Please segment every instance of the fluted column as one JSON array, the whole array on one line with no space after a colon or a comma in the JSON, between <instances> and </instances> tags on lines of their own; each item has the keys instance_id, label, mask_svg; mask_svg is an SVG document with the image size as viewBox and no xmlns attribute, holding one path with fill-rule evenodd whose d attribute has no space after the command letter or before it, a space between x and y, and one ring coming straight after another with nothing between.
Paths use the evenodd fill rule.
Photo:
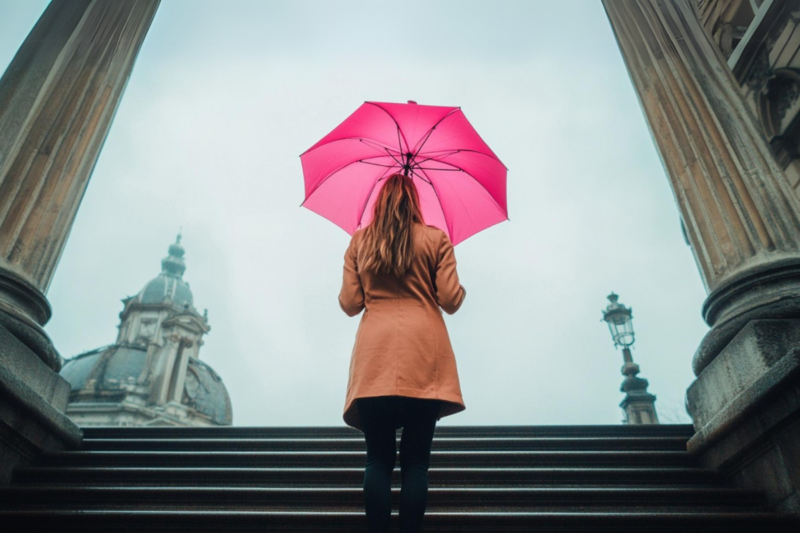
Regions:
<instances>
[{"instance_id":1,"label":"fluted column","mask_svg":"<svg viewBox=\"0 0 800 533\"><path fill-rule=\"evenodd\" d=\"M692 361L697 378L687 391L686 404L697 431L686 446L707 466L718 470L739 486L763 491L770 509L800 514L800 480L797 476L800 458L800 351L800 208L761 131L720 52L698 20L692 0L603 0L614 31L679 207L685 230L709 295L703 306L704 317L711 327Z\"/></svg>"},{"instance_id":2,"label":"fluted column","mask_svg":"<svg viewBox=\"0 0 800 533\"><path fill-rule=\"evenodd\" d=\"M700 373L747 322L756 318L800 316L800 205L786 181L756 120L739 93L739 87L718 49L699 22L689 0L604 0L603 2L676 199L689 242L709 296L702 311L712 330L695 355L694 372Z\"/></svg>"},{"instance_id":3,"label":"fluted column","mask_svg":"<svg viewBox=\"0 0 800 533\"><path fill-rule=\"evenodd\" d=\"M78 447L82 437L81 431L64 413L70 394L70 384L59 375L60 357L42 328L50 316L50 307L45 296L81 200L129 76L135 58L159 4L159 0L52 0L0 80L0 458L0 486L8 483L15 468L24 465L43 452Z\"/></svg>"},{"instance_id":4,"label":"fluted column","mask_svg":"<svg viewBox=\"0 0 800 533\"><path fill-rule=\"evenodd\" d=\"M26 342L51 368L58 369L58 358L41 329L50 316L50 308L45 296L91 174L129 77L137 54L159 4L159 0L53 0L17 53L0 82L0 323Z\"/></svg>"}]
</instances>

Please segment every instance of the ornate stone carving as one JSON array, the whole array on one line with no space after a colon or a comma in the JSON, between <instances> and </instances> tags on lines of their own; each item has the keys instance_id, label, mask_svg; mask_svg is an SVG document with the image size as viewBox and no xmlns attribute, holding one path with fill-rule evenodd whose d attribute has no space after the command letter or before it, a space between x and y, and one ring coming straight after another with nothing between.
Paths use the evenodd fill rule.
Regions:
<instances>
[{"instance_id":1,"label":"ornate stone carving","mask_svg":"<svg viewBox=\"0 0 800 533\"><path fill-rule=\"evenodd\" d=\"M771 75L771 71L769 63L768 53L766 49L762 48L756 55L752 64L745 78L745 83L753 92L762 92Z\"/></svg>"},{"instance_id":2,"label":"ornate stone carving","mask_svg":"<svg viewBox=\"0 0 800 533\"><path fill-rule=\"evenodd\" d=\"M785 77L774 78L775 83L771 84L770 91L775 93L776 109L776 116L781 122L785 117L787 112L797 101L799 95L800 97L800 85L796 79Z\"/></svg>"}]
</instances>

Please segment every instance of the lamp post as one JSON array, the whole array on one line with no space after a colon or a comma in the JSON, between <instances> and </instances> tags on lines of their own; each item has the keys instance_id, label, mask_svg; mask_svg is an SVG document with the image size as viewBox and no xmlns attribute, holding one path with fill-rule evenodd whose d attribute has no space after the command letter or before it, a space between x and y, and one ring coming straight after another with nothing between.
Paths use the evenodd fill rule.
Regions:
<instances>
[{"instance_id":1,"label":"lamp post","mask_svg":"<svg viewBox=\"0 0 800 533\"><path fill-rule=\"evenodd\" d=\"M646 379L637 377L640 371L639 365L633 362L630 347L635 343L635 335L632 322L632 309L618 302L619 296L613 292L607 297L610 303L603 312L603 319L608 325L615 347L622 347L624 363L621 370L625 378L620 389L626 395L620 405L625 415L624 424L659 424L655 404L656 396L648 393L647 389L649 384Z\"/></svg>"}]
</instances>

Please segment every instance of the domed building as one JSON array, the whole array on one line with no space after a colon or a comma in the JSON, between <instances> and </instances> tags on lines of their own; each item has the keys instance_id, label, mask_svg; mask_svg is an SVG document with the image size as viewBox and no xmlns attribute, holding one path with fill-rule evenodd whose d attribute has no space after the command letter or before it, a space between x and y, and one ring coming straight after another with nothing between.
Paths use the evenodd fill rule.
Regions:
<instances>
[{"instance_id":1,"label":"domed building","mask_svg":"<svg viewBox=\"0 0 800 533\"><path fill-rule=\"evenodd\" d=\"M198 359L204 336L210 329L206 312L202 315L194 308L192 291L183 277L186 268L180 234L175 243L170 246L168 256L162 260L162 271L136 295L125 299L117 341L113 344L80 354L66 361L60 373L73 387L66 412L79 426L219 426L232 424L232 406L227 390L221 379L211 367Z\"/></svg>"}]
</instances>

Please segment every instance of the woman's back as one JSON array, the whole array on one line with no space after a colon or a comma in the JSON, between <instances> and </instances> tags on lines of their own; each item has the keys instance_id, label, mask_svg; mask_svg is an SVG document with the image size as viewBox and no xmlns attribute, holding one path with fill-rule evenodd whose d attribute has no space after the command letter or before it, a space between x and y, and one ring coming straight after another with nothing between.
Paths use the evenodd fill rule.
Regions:
<instances>
[{"instance_id":1,"label":"woman's back","mask_svg":"<svg viewBox=\"0 0 800 533\"><path fill-rule=\"evenodd\" d=\"M342 309L352 317L364 309L351 360L344 419L348 425L361 429L360 417L355 399L379 396L403 396L415 398L443 400L439 418L464 410L454 354L440 308L450 313L456 312L464 299L465 291L459 284L452 244L443 231L416 223L413 228L414 258L405 274L399 278L391 273L359 269L365 260L363 231L355 234L345 255L344 278L339 300Z\"/></svg>"},{"instance_id":2,"label":"woman's back","mask_svg":"<svg viewBox=\"0 0 800 533\"><path fill-rule=\"evenodd\" d=\"M446 235L437 228L414 223L413 230L414 258L406 274L400 279L392 273L372 270L359 270L358 274L360 287L352 286L349 293L344 288L339 300L344 310L352 315L358 312L362 304L368 309L374 305L380 305L383 300L408 300L407 304L428 306L436 310L440 306L449 313L455 312L463 299L465 293L459 282L455 267L455 260L452 247ZM353 253L356 266L365 263L363 240L363 232L357 232L354 236L349 253ZM359 287L363 295L363 302L359 293Z\"/></svg>"}]
</instances>

